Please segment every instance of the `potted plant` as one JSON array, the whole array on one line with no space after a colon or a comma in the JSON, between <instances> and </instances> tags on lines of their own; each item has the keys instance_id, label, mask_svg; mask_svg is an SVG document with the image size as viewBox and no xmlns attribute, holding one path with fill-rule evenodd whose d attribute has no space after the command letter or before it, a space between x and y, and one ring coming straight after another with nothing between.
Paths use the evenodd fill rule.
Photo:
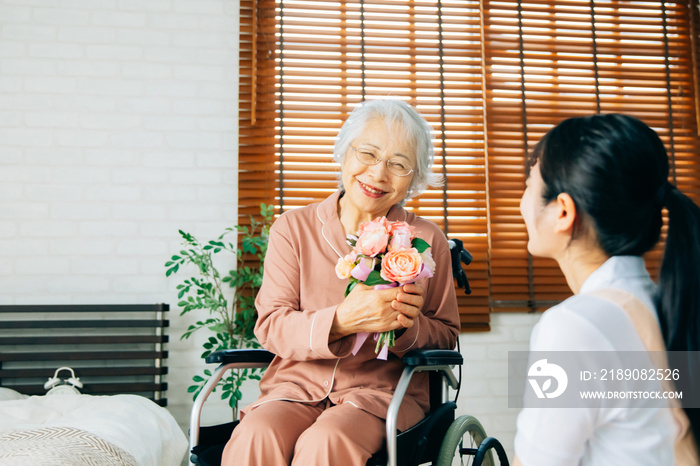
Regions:
<instances>
[{"instance_id":1,"label":"potted plant","mask_svg":"<svg viewBox=\"0 0 700 466\"><path fill-rule=\"evenodd\" d=\"M182 309L180 315L202 310L206 317L189 326L180 339L188 339L196 331L209 331L211 335L203 345L204 351L200 357L204 358L215 351L224 349L261 348L253 332L256 316L254 301L262 282L264 257L266 253L269 231L273 215L273 206L261 204L260 210L261 222L251 215L249 227L238 225L227 229L215 240L203 242L192 235L181 230L179 232L183 240L183 249L165 263L167 277L176 273L185 265L195 265L197 273L177 285L179 305ZM229 372L216 386L222 389L221 398L226 399L233 410L234 419L238 417L238 406L242 395L239 387L248 379L260 379L262 369L237 369ZM220 273L214 262L214 256L221 253L234 255L237 266L224 274ZM196 397L212 374L206 368L201 375L194 375L192 384L187 390ZM224 292L227 286L233 288L233 295L229 302Z\"/></svg>"}]
</instances>

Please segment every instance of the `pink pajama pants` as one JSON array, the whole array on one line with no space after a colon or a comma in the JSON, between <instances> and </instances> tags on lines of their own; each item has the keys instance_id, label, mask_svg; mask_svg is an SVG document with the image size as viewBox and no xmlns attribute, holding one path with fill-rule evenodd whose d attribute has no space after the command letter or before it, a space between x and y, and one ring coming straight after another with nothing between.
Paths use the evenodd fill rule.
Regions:
<instances>
[{"instance_id":1,"label":"pink pajama pants","mask_svg":"<svg viewBox=\"0 0 700 466\"><path fill-rule=\"evenodd\" d=\"M341 465L364 466L369 458L380 449L385 435L385 421L350 404L332 405L328 400L314 405L295 402L271 401L258 406L244 416L223 451L222 466L280 466L284 465L325 466Z\"/></svg>"}]
</instances>

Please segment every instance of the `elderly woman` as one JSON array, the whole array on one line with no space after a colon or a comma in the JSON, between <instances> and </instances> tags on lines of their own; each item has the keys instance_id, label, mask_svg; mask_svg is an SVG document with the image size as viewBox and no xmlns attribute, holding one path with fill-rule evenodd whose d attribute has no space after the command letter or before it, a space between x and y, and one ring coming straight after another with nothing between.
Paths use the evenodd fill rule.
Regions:
<instances>
[{"instance_id":1,"label":"elderly woman","mask_svg":"<svg viewBox=\"0 0 700 466\"><path fill-rule=\"evenodd\" d=\"M449 249L445 236L437 226L400 207L406 199L421 193L433 179L430 169L434 157L429 124L410 106L398 100L373 100L356 107L341 129L334 148L335 158L341 165L340 189L324 201L282 214L271 228L263 282L256 303L259 317L254 332L264 347L276 355L260 383L261 397L243 411L242 419L225 448L222 465L342 464L363 465L381 447L385 434L385 416L402 370L401 355L414 348L454 348L460 326ZM378 290L359 284L344 298L348 281L339 279L334 271L338 260L351 252L345 236L357 233L360 224L383 216L390 221L404 221L414 227L416 235L430 243L436 267L432 278L394 288ZM402 431L421 420L429 409L427 375L414 377L399 412L398 427ZM358 333L396 330L396 338L387 360L377 359L374 341L368 341L353 355Z\"/></svg>"}]
</instances>

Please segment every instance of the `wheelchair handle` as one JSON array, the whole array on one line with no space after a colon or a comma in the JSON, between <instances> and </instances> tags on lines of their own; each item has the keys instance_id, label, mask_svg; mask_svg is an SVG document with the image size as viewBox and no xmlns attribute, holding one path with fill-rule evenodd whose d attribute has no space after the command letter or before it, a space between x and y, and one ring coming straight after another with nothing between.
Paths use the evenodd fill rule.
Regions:
<instances>
[{"instance_id":1,"label":"wheelchair handle","mask_svg":"<svg viewBox=\"0 0 700 466\"><path fill-rule=\"evenodd\" d=\"M463 248L463 242L458 239L449 239L448 242L450 249L453 276L456 280L459 287L463 287L467 295L471 294L471 289L466 274L463 269L461 264L469 265L472 261L473 257L469 251Z\"/></svg>"}]
</instances>

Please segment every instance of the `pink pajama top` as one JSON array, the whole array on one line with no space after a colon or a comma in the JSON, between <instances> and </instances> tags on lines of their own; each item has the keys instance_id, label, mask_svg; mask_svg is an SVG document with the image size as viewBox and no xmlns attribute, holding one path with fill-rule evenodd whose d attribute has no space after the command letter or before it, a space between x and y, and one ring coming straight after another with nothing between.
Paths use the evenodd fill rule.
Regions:
<instances>
[{"instance_id":1,"label":"pink pajama top","mask_svg":"<svg viewBox=\"0 0 700 466\"><path fill-rule=\"evenodd\" d=\"M403 368L400 358L407 351L418 348L454 348L459 330L459 317L448 244L443 232L433 223L421 218L399 206L392 207L387 216L388 221L405 221L415 227L416 235L431 244L436 268L434 276L426 281L425 303L413 326L397 337L387 360L376 359L374 340L370 337L355 356L351 352L357 337L352 335L329 344L329 334L337 307L343 300L348 280L336 277L335 268L338 258L351 252L337 213L338 201L342 193L340 189L322 202L286 212L277 219L271 229L262 286L256 300L258 317L254 332L265 349L277 354L260 382L261 397L244 411L269 401L280 400L314 403L328 399L333 404L347 403L381 418L385 418L389 403ZM427 373L414 376L400 409L397 428L404 430L422 419L429 408Z\"/></svg>"}]
</instances>

